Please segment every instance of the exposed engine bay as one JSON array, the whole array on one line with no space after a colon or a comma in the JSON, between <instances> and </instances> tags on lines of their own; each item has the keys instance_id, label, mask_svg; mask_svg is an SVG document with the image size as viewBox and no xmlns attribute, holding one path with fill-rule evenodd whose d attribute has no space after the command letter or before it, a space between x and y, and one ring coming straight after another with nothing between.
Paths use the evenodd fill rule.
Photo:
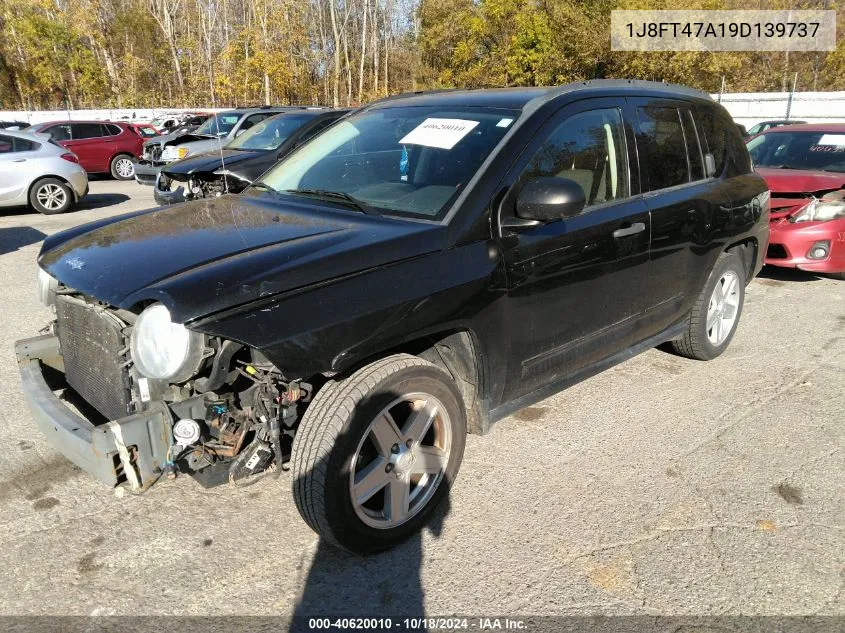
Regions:
<instances>
[{"instance_id":1,"label":"exposed engine bay","mask_svg":"<svg viewBox=\"0 0 845 633\"><path fill-rule=\"evenodd\" d=\"M183 194L186 201L204 198L211 198L218 197L227 193L239 193L251 184L249 180L244 180L230 173L226 174L203 172L196 172L188 174L172 173L161 171L156 187L163 192L172 192L178 187L183 187Z\"/></svg>"},{"instance_id":2,"label":"exposed engine bay","mask_svg":"<svg viewBox=\"0 0 845 633\"><path fill-rule=\"evenodd\" d=\"M294 432L314 389L310 383L285 380L280 371L258 351L234 342L190 331L178 324L165 323L165 327L187 333L183 354L175 337L170 337L169 348L178 350L171 378L154 378L160 368L149 361L150 355L170 352L150 349L157 344L142 339L161 340L161 330L152 320L168 318L166 307L154 302L138 314L114 308L59 287L55 297L57 319L49 326L60 340L66 380L63 398L72 403L87 402L88 418L104 425L117 418L143 413L164 403L171 415L170 442L160 476L174 477L179 473L189 473L204 486L211 487L228 481L231 485L269 469L281 469L289 459Z\"/></svg>"}]
</instances>

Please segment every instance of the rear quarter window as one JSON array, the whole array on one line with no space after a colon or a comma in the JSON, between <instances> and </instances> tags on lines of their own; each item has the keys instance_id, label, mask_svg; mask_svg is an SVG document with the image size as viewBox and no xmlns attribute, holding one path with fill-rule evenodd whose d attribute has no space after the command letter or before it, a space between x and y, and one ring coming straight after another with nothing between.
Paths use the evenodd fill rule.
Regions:
<instances>
[{"instance_id":1,"label":"rear quarter window","mask_svg":"<svg viewBox=\"0 0 845 633\"><path fill-rule=\"evenodd\" d=\"M748 173L752 170L750 158L739 131L727 111L715 104L711 105L703 105L697 108L695 114L696 124L700 129L700 134L708 152L714 157L717 176L724 176L728 177Z\"/></svg>"}]
</instances>

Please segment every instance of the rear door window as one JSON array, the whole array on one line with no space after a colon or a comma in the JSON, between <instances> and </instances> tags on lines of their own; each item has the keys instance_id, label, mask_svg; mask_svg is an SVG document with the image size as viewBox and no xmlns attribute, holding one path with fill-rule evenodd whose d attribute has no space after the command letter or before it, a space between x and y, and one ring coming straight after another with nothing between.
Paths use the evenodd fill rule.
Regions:
<instances>
[{"instance_id":1,"label":"rear door window","mask_svg":"<svg viewBox=\"0 0 845 633\"><path fill-rule=\"evenodd\" d=\"M690 182L690 171L684 134L679 111L676 107L659 107L647 106L638 108L639 128L637 139L639 150L645 154L645 177L651 191L673 187Z\"/></svg>"},{"instance_id":2,"label":"rear door window","mask_svg":"<svg viewBox=\"0 0 845 633\"><path fill-rule=\"evenodd\" d=\"M72 140L78 140L94 138L101 138L103 134L101 125L97 123L72 123L71 128Z\"/></svg>"},{"instance_id":3,"label":"rear door window","mask_svg":"<svg viewBox=\"0 0 845 633\"><path fill-rule=\"evenodd\" d=\"M587 203L585 208L624 198L629 197L627 152L624 140L624 128L621 114L618 109L597 109L576 114L563 121L534 156L523 172L521 179L549 176L566 178L575 182L583 189Z\"/></svg>"},{"instance_id":4,"label":"rear door window","mask_svg":"<svg viewBox=\"0 0 845 633\"><path fill-rule=\"evenodd\" d=\"M43 132L47 134L55 141L66 141L71 140L71 126L68 124L60 124L62 125L57 125L46 128Z\"/></svg>"}]
</instances>

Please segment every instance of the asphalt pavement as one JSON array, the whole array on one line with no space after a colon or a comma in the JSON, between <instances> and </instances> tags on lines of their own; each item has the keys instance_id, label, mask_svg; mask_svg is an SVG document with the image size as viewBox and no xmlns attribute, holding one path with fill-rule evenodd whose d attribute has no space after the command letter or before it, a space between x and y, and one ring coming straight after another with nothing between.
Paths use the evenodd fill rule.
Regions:
<instances>
[{"instance_id":1,"label":"asphalt pavement","mask_svg":"<svg viewBox=\"0 0 845 633\"><path fill-rule=\"evenodd\" d=\"M498 423L487 437L469 436L464 463L447 507L420 536L390 552L362 559L323 546L298 516L291 497L289 473L264 478L247 487L203 489L187 476L158 484L142 496L117 495L64 460L34 426L23 401L12 342L35 335L51 316L36 298L36 255L44 236L87 221L154 206L150 188L100 179L78 210L52 218L23 210L0 210L0 411L0 614L225 614L474 615L679 614L710 615L845 615L845 283L801 272L767 270L749 286L739 331L727 353L710 363L694 362L654 349Z\"/></svg>"}]
</instances>

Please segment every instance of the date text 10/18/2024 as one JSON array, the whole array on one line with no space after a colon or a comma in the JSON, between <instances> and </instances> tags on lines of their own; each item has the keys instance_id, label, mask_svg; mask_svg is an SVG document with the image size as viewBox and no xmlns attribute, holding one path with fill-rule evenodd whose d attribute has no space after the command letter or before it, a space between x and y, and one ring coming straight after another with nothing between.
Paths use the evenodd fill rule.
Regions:
<instances>
[{"instance_id":1,"label":"date text 10/18/2024","mask_svg":"<svg viewBox=\"0 0 845 633\"><path fill-rule=\"evenodd\" d=\"M509 618L485 617L468 618L456 617L443 618L439 617L422 617L418 618L404 618L395 620L391 618L310 618L308 624L309 630L393 630L391 629L430 631L467 630L527 630L527 624L524 620Z\"/></svg>"}]
</instances>

